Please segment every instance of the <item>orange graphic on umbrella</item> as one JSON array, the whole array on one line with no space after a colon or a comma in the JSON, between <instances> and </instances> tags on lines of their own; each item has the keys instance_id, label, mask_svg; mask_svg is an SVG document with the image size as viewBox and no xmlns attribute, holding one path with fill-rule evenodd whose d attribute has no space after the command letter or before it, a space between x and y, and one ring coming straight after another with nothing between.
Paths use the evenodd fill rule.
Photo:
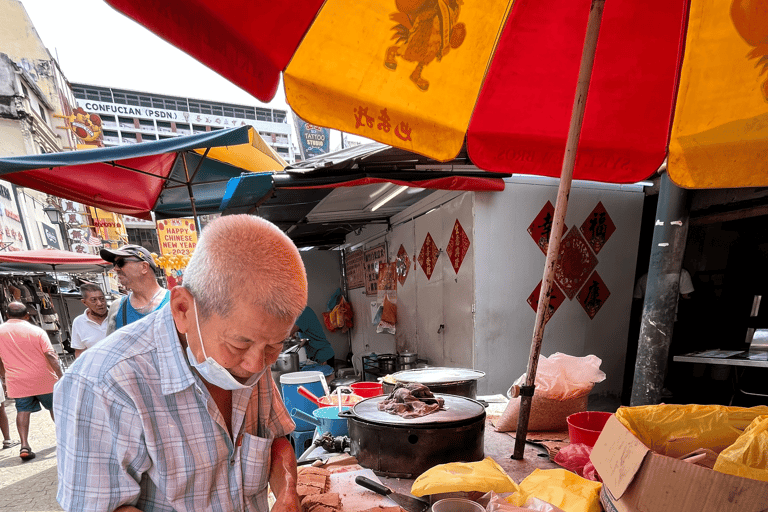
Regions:
<instances>
[{"instance_id":1,"label":"orange graphic on umbrella","mask_svg":"<svg viewBox=\"0 0 768 512\"><path fill-rule=\"evenodd\" d=\"M748 44L754 47L747 55L748 59L758 59L756 67L763 66L758 75L764 75L768 70L768 0L734 0L731 7L731 18L738 33ZM762 85L763 97L768 101L768 79Z\"/></svg>"},{"instance_id":2,"label":"orange graphic on umbrella","mask_svg":"<svg viewBox=\"0 0 768 512\"><path fill-rule=\"evenodd\" d=\"M422 77L423 68L435 59L439 61L453 48L458 48L464 41L466 34L465 23L456 23L463 0L395 0L398 12L390 14L390 18L398 24L391 28L395 33L392 37L396 44L387 49L384 65L393 71L398 67L397 58L418 63L410 78L420 90L425 91L429 88L429 82Z\"/></svg>"}]
</instances>

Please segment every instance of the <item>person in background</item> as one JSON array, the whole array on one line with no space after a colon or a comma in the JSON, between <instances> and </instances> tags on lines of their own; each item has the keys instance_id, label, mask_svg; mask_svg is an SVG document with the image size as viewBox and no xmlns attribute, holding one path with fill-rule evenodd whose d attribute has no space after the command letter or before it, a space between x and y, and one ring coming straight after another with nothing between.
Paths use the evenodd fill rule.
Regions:
<instances>
[{"instance_id":1,"label":"person in background","mask_svg":"<svg viewBox=\"0 0 768 512\"><path fill-rule=\"evenodd\" d=\"M4 387L1 379L0 381L0 431L3 436L3 442L2 449L7 449L19 444L20 441L12 440L10 436L10 430L9 423L4 403L5 399Z\"/></svg>"},{"instance_id":2,"label":"person in background","mask_svg":"<svg viewBox=\"0 0 768 512\"><path fill-rule=\"evenodd\" d=\"M113 264L121 285L130 291L129 295L122 297L120 301L115 301L109 309L107 321L107 335L150 314L168 303L170 299L170 291L162 288L155 277L156 265L149 251L139 245L127 245L117 249L101 249L100 256L104 260Z\"/></svg>"},{"instance_id":3,"label":"person in background","mask_svg":"<svg viewBox=\"0 0 768 512\"><path fill-rule=\"evenodd\" d=\"M8 321L0 326L0 377L5 379L10 397L14 398L17 412L16 423L21 442L20 457L24 462L36 457L29 444L28 437L31 412L41 411L41 404L49 411L53 420L53 387L62 374L57 355L45 331L29 322L27 307L22 302L11 302L8 307Z\"/></svg>"},{"instance_id":4,"label":"person in background","mask_svg":"<svg viewBox=\"0 0 768 512\"><path fill-rule=\"evenodd\" d=\"M333 349L325 336L321 322L311 308L307 306L297 320L291 332L292 335L298 332L301 336L308 341L302 342L299 346L305 346L308 358L320 364L334 365L335 354Z\"/></svg>"},{"instance_id":5,"label":"person in background","mask_svg":"<svg viewBox=\"0 0 768 512\"><path fill-rule=\"evenodd\" d=\"M74 319L72 326L72 339L71 346L75 351L75 357L78 358L83 351L91 347L106 336L107 332L107 322L106 320L108 312L105 295L99 286L91 283L84 283L80 288L82 298L81 300L86 307L86 311Z\"/></svg>"},{"instance_id":6,"label":"person in background","mask_svg":"<svg viewBox=\"0 0 768 512\"><path fill-rule=\"evenodd\" d=\"M299 252L289 238L275 225L249 214L219 217L205 227L185 272L184 285L172 288L170 302L155 313L114 332L74 362L54 391L57 418L58 500L65 511L107 511L234 510L267 512L268 485L277 500L270 512L300 512L295 455L287 436L295 427L269 371L282 349L283 343L307 301L307 277Z\"/></svg>"}]
</instances>

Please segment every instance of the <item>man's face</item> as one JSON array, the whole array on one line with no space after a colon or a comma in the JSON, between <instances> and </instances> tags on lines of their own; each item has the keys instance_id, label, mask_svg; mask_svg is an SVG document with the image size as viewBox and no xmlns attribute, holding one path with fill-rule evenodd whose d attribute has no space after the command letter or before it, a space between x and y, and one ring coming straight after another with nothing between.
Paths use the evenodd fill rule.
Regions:
<instances>
[{"instance_id":1,"label":"man's face","mask_svg":"<svg viewBox=\"0 0 768 512\"><path fill-rule=\"evenodd\" d=\"M84 292L82 301L91 312L98 317L104 317L107 313L107 303L104 294L100 290L95 292Z\"/></svg>"},{"instance_id":2,"label":"man's face","mask_svg":"<svg viewBox=\"0 0 768 512\"><path fill-rule=\"evenodd\" d=\"M115 262L114 269L117 275L121 285L129 289L139 281L144 269L144 262L137 258L138 257L129 256L125 257L116 257Z\"/></svg>"},{"instance_id":3,"label":"man's face","mask_svg":"<svg viewBox=\"0 0 768 512\"><path fill-rule=\"evenodd\" d=\"M251 300L239 301L234 311L228 317L223 318L215 314L204 320L200 318L200 331L205 347L205 354L215 360L243 383L249 378L275 362L283 347L283 341L289 334L294 322L279 319L271 316L251 305ZM204 359L197 330L194 322L195 310L191 309L186 331L187 341L195 357L200 361Z\"/></svg>"}]
</instances>

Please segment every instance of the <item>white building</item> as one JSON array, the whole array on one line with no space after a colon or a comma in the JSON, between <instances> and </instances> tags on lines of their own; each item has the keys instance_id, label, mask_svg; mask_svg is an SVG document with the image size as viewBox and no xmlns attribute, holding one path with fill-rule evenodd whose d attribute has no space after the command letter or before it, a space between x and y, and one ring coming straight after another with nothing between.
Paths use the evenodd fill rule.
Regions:
<instances>
[{"instance_id":1,"label":"white building","mask_svg":"<svg viewBox=\"0 0 768 512\"><path fill-rule=\"evenodd\" d=\"M104 146L112 146L157 140L227 128L249 125L254 127L264 140L278 152L282 158L289 162L295 162L295 151L292 128L288 123L288 114L286 110L240 105L170 96L83 84L71 83L79 107L88 113L100 115L102 123Z\"/></svg>"}]
</instances>

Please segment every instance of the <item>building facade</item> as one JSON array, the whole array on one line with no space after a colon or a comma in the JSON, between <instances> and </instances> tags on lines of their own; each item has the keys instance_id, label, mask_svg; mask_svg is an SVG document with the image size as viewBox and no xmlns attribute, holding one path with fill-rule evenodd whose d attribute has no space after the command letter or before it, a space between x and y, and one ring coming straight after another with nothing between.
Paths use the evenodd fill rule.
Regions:
<instances>
[{"instance_id":1,"label":"building facade","mask_svg":"<svg viewBox=\"0 0 768 512\"><path fill-rule=\"evenodd\" d=\"M75 98L58 64L43 44L22 4L17 0L0 0L0 153L4 156L18 156L56 152L76 148L77 136L62 119L71 116ZM0 250L75 249L75 242L67 235L72 231L86 232L88 228L88 222L83 205L71 202L66 205L74 216L66 215L65 206L60 199L34 190L21 188L0 180ZM54 224L43 209L52 207L60 211L61 223ZM92 248L81 246L80 252L94 252Z\"/></svg>"},{"instance_id":2,"label":"building facade","mask_svg":"<svg viewBox=\"0 0 768 512\"><path fill-rule=\"evenodd\" d=\"M104 147L158 140L228 128L251 125L269 145L285 160L292 163L296 160L291 128L286 110L223 103L83 84L73 83L72 88L78 104L88 115L95 114L100 116Z\"/></svg>"}]
</instances>

